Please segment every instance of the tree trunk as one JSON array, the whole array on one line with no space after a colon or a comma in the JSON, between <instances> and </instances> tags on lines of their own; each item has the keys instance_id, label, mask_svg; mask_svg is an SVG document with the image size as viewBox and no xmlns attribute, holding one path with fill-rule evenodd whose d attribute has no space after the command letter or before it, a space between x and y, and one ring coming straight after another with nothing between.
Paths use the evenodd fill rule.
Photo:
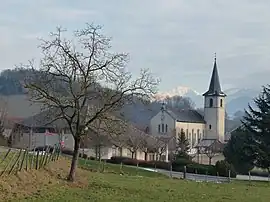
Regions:
<instances>
[{"instance_id":1,"label":"tree trunk","mask_svg":"<svg viewBox=\"0 0 270 202\"><path fill-rule=\"evenodd\" d=\"M98 160L98 146L95 146L95 160Z\"/></svg>"},{"instance_id":2,"label":"tree trunk","mask_svg":"<svg viewBox=\"0 0 270 202\"><path fill-rule=\"evenodd\" d=\"M122 157L123 153L123 148L121 147L119 147L120 153L120 157Z\"/></svg>"},{"instance_id":3,"label":"tree trunk","mask_svg":"<svg viewBox=\"0 0 270 202\"><path fill-rule=\"evenodd\" d=\"M148 159L147 156L148 158L148 153L146 151L145 153L145 161L149 160Z\"/></svg>"},{"instance_id":4,"label":"tree trunk","mask_svg":"<svg viewBox=\"0 0 270 202\"><path fill-rule=\"evenodd\" d=\"M77 137L75 138L74 139L74 152L73 154L71 166L68 178L68 181L74 181L75 179L75 174L77 166L79 154L80 143L80 139L81 138Z\"/></svg>"},{"instance_id":5,"label":"tree trunk","mask_svg":"<svg viewBox=\"0 0 270 202\"><path fill-rule=\"evenodd\" d=\"M212 163L212 160L211 162L212 158L213 157L209 157L209 165L213 164Z\"/></svg>"},{"instance_id":6,"label":"tree trunk","mask_svg":"<svg viewBox=\"0 0 270 202\"><path fill-rule=\"evenodd\" d=\"M98 149L98 157L100 161L101 159L101 146L99 144Z\"/></svg>"}]
</instances>

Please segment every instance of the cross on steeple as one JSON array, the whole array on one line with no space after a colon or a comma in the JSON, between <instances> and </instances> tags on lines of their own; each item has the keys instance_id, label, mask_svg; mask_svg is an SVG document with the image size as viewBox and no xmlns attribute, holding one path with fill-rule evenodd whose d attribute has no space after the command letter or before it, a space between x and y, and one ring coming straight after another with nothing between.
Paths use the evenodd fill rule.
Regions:
<instances>
[{"instance_id":1,"label":"cross on steeple","mask_svg":"<svg viewBox=\"0 0 270 202\"><path fill-rule=\"evenodd\" d=\"M222 92L220 83L219 78L217 66L216 52L214 55L214 65L213 69L210 83L208 91L203 94L203 96L227 96L223 93L225 92Z\"/></svg>"}]
</instances>

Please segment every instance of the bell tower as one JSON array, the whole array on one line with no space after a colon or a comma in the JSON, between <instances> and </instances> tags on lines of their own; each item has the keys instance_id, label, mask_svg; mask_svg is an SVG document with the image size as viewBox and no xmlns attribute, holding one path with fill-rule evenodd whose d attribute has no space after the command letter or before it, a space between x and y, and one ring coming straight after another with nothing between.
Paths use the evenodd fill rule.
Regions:
<instances>
[{"instance_id":1,"label":"bell tower","mask_svg":"<svg viewBox=\"0 0 270 202\"><path fill-rule=\"evenodd\" d=\"M208 91L203 94L204 98L204 119L206 122L205 134L205 138L203 139L215 139L221 141L219 142L224 142L225 134L225 100L226 94L222 91L219 78L217 66L216 56L215 56L213 69L209 87Z\"/></svg>"}]
</instances>

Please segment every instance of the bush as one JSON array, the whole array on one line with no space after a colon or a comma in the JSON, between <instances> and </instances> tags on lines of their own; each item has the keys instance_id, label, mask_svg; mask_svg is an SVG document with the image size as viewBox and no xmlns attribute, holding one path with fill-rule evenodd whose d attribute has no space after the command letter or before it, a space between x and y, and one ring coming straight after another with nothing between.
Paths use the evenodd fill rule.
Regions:
<instances>
[{"instance_id":1,"label":"bush","mask_svg":"<svg viewBox=\"0 0 270 202\"><path fill-rule=\"evenodd\" d=\"M62 152L62 154L71 155L72 157L73 153L73 150L67 149L63 149Z\"/></svg>"},{"instance_id":2,"label":"bush","mask_svg":"<svg viewBox=\"0 0 270 202\"><path fill-rule=\"evenodd\" d=\"M170 167L169 163L167 162L155 161L151 161L139 160L126 157L111 157L111 159L108 159L107 162L110 163L116 164L120 164L121 162L126 165L137 166L137 163L140 167L153 168L164 169L168 170Z\"/></svg>"},{"instance_id":3,"label":"bush","mask_svg":"<svg viewBox=\"0 0 270 202\"><path fill-rule=\"evenodd\" d=\"M92 156L91 157L90 155L89 160L96 160L96 158Z\"/></svg>"},{"instance_id":4,"label":"bush","mask_svg":"<svg viewBox=\"0 0 270 202\"><path fill-rule=\"evenodd\" d=\"M178 167L181 166L181 167L185 166L189 164L190 164L194 163L190 160L185 158L177 158L176 160L172 162L172 166L174 167Z\"/></svg>"},{"instance_id":5,"label":"bush","mask_svg":"<svg viewBox=\"0 0 270 202\"><path fill-rule=\"evenodd\" d=\"M253 176L265 177L269 177L269 173L265 171L250 171L250 175Z\"/></svg>"},{"instance_id":6,"label":"bush","mask_svg":"<svg viewBox=\"0 0 270 202\"><path fill-rule=\"evenodd\" d=\"M206 165L194 163L192 164L187 165L187 172L189 173L193 173L207 175L216 175L216 171L215 166L211 165Z\"/></svg>"},{"instance_id":7,"label":"bush","mask_svg":"<svg viewBox=\"0 0 270 202\"><path fill-rule=\"evenodd\" d=\"M88 154L84 154L83 153L82 158L87 159L88 156L86 155Z\"/></svg>"},{"instance_id":8,"label":"bush","mask_svg":"<svg viewBox=\"0 0 270 202\"><path fill-rule=\"evenodd\" d=\"M205 174L210 175L216 176L219 172L219 176L228 177L228 170L231 170L231 177L235 177L236 173L232 166L226 162L225 161L221 161L217 162L216 166L212 165L204 165L192 162L191 160L185 159L177 159L176 161L172 162L172 170L178 172L184 172L184 166L186 166L186 171L189 173ZM158 161L148 161L132 159L127 157L110 157L112 158L107 160L108 163L118 164L122 163L126 165L136 166L137 164L141 167L150 168L155 168L159 169L170 170L170 163L166 162Z\"/></svg>"},{"instance_id":9,"label":"bush","mask_svg":"<svg viewBox=\"0 0 270 202\"><path fill-rule=\"evenodd\" d=\"M50 154L51 152L52 154L54 147L53 146L49 146L45 145L47 146L41 146L37 147L31 151L46 151L48 149Z\"/></svg>"},{"instance_id":10,"label":"bush","mask_svg":"<svg viewBox=\"0 0 270 202\"><path fill-rule=\"evenodd\" d=\"M219 176L221 176L228 177L229 175L229 169L230 171L230 176L232 177L236 177L236 172L233 166L234 165L229 164L227 161L221 160L222 161L217 161L215 166L216 170L217 173L218 171Z\"/></svg>"}]
</instances>

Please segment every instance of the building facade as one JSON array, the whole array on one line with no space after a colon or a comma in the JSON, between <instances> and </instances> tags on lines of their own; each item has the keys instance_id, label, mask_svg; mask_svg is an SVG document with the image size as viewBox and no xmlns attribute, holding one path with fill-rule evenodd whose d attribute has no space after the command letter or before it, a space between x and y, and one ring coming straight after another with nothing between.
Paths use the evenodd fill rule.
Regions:
<instances>
[{"instance_id":1,"label":"building facade","mask_svg":"<svg viewBox=\"0 0 270 202\"><path fill-rule=\"evenodd\" d=\"M224 144L225 136L225 99L226 95L222 91L219 78L216 57L214 63L212 74L209 87L207 91L203 94L204 98L204 115L201 114L195 110L177 110L167 109L163 102L160 112L151 118L150 123L150 133L154 135L164 136L168 136L174 134L178 137L182 130L185 134L190 144L191 152L195 152L195 150L192 150L200 142L204 140L217 140Z\"/></svg>"}]
</instances>

